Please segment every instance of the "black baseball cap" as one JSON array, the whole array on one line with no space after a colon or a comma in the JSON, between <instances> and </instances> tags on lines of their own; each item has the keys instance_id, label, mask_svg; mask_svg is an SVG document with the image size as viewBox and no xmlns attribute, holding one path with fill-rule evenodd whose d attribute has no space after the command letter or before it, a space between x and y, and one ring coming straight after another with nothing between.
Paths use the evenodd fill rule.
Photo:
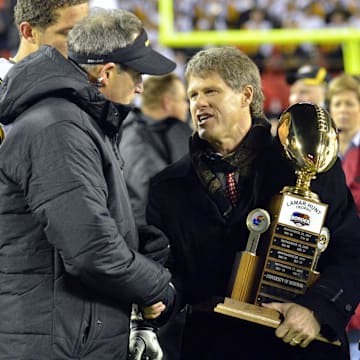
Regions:
<instances>
[{"instance_id":1,"label":"black baseball cap","mask_svg":"<svg viewBox=\"0 0 360 360\"><path fill-rule=\"evenodd\" d=\"M143 74L154 75L163 75L172 72L176 67L176 63L161 54L153 49L150 44L150 41L145 30L143 30L133 43L123 48L119 48L110 53L101 55L76 53L71 51L69 53L69 58L70 58L79 64L86 64L91 65L104 64L109 62L113 62L133 69Z\"/></svg>"},{"instance_id":2,"label":"black baseball cap","mask_svg":"<svg viewBox=\"0 0 360 360\"><path fill-rule=\"evenodd\" d=\"M295 72L289 72L286 76L286 80L289 85L293 84L299 80L303 80L306 84L311 85L316 85L325 84L330 81L330 77L327 71L324 67L321 67L313 65L305 65L301 67Z\"/></svg>"}]
</instances>

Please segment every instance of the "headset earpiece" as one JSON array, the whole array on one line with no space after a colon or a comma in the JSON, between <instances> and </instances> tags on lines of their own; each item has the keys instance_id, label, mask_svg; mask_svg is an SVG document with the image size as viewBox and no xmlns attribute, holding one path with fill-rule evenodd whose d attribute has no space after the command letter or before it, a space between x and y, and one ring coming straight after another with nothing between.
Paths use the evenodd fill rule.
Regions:
<instances>
[{"instance_id":1,"label":"headset earpiece","mask_svg":"<svg viewBox=\"0 0 360 360\"><path fill-rule=\"evenodd\" d=\"M104 78L103 77L99 77L96 81L96 86L98 87L102 87L103 86L103 82Z\"/></svg>"}]
</instances>

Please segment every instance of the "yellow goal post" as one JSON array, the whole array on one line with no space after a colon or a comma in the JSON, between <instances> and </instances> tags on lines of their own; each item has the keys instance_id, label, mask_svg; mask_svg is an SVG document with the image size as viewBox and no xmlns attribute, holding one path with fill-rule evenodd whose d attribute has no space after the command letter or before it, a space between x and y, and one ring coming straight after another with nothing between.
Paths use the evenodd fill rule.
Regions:
<instances>
[{"instance_id":1,"label":"yellow goal post","mask_svg":"<svg viewBox=\"0 0 360 360\"><path fill-rule=\"evenodd\" d=\"M243 45L280 44L280 45L306 43L325 44L341 44L343 52L344 71L353 75L360 75L360 30L352 28L327 28L315 30L289 29L255 30L220 30L179 32L174 30L174 11L173 0L159 0L159 41L162 45L174 48L185 47L200 47L204 46L232 44Z\"/></svg>"}]
</instances>

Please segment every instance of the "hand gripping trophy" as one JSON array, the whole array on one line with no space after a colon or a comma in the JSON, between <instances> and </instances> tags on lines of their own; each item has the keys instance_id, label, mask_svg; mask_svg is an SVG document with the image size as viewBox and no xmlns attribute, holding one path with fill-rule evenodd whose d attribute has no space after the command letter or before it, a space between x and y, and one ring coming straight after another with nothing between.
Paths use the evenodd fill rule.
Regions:
<instances>
[{"instance_id":1,"label":"hand gripping trophy","mask_svg":"<svg viewBox=\"0 0 360 360\"><path fill-rule=\"evenodd\" d=\"M276 327L280 324L280 317L278 312L259 306L264 302L288 302L303 292L316 281L319 274L316 268L320 255L326 248L330 238L329 230L323 226L327 210L327 204L322 203L317 195L310 190L310 184L317 174L329 170L335 162L338 154L338 141L336 128L329 114L321 107L308 103L297 103L283 112L279 120L278 135L286 156L294 164L297 180L295 186L285 186L280 193L273 198L268 211L258 208L250 212L247 218L249 233L246 249L240 255L235 267L235 278L232 288L231 297L216 306L214 311L267 326ZM263 253L257 248L261 234L268 245ZM318 340L328 341L319 335Z\"/></svg>"}]
</instances>

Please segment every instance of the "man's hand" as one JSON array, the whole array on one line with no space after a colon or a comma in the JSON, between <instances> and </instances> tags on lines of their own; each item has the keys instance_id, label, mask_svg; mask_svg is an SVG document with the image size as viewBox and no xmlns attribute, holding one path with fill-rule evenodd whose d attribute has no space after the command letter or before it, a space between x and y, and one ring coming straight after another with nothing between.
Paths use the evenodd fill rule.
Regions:
<instances>
[{"instance_id":1,"label":"man's hand","mask_svg":"<svg viewBox=\"0 0 360 360\"><path fill-rule=\"evenodd\" d=\"M161 314L166 308L166 307L161 301L150 306L142 308L141 309L142 314L144 319L151 320L158 318Z\"/></svg>"},{"instance_id":2,"label":"man's hand","mask_svg":"<svg viewBox=\"0 0 360 360\"><path fill-rule=\"evenodd\" d=\"M285 343L289 343L292 347L298 345L303 348L307 347L315 338L319 333L321 327L313 312L307 308L294 303L280 303L272 302L274 303L262 304L263 308L264 307L276 310L282 315L284 319L275 332L276 336L282 339Z\"/></svg>"}]
</instances>

